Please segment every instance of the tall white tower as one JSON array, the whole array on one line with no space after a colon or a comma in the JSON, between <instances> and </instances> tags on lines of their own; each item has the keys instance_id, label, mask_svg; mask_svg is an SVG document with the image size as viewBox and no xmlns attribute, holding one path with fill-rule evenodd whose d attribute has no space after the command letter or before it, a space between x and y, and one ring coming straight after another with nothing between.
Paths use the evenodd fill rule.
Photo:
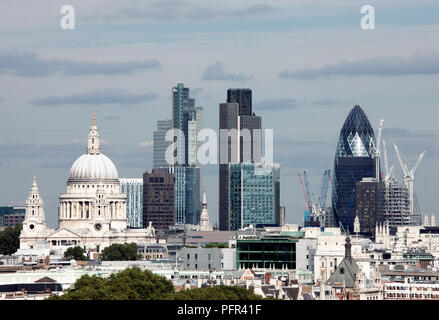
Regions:
<instances>
[{"instance_id":1,"label":"tall white tower","mask_svg":"<svg viewBox=\"0 0 439 320\"><path fill-rule=\"evenodd\" d=\"M204 193L202 207L202 211L200 217L200 231L212 231L213 229L211 225L210 225L208 212L207 209L207 198L205 190Z\"/></svg>"},{"instance_id":2,"label":"tall white tower","mask_svg":"<svg viewBox=\"0 0 439 320\"><path fill-rule=\"evenodd\" d=\"M45 232L46 226L44 207L43 201L41 197L37 186L36 177L34 177L32 186L30 190L29 195L26 201L26 209L25 218L23 224L23 234L33 235L37 236L37 235Z\"/></svg>"}]
</instances>

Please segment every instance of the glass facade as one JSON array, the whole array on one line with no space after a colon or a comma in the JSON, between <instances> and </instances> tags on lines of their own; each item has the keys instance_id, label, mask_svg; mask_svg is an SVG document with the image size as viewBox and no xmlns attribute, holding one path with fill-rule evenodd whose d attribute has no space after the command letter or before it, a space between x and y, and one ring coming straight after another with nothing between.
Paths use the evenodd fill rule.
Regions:
<instances>
[{"instance_id":1,"label":"glass facade","mask_svg":"<svg viewBox=\"0 0 439 320\"><path fill-rule=\"evenodd\" d=\"M375 136L371 125L366 115L360 106L356 105L350 112L347 117L341 130L335 156L332 195L332 208L334 217L334 221L337 227L341 223L344 229L348 229L353 233L353 224L355 216L355 183L366 177L375 177L375 159L372 158L372 153L375 142Z\"/></svg>"},{"instance_id":2,"label":"glass facade","mask_svg":"<svg viewBox=\"0 0 439 320\"><path fill-rule=\"evenodd\" d=\"M154 168L164 167L169 165L165 158L166 151L169 146L172 142L164 140L169 129L170 131L172 128L172 119L162 120L157 121L157 129L153 133L153 162Z\"/></svg>"},{"instance_id":3,"label":"glass facade","mask_svg":"<svg viewBox=\"0 0 439 320\"><path fill-rule=\"evenodd\" d=\"M198 224L201 213L201 202L199 186L200 186L200 168L191 166L174 166L166 168L167 172L173 174L175 178L175 191L174 206L175 224Z\"/></svg>"},{"instance_id":4,"label":"glass facade","mask_svg":"<svg viewBox=\"0 0 439 320\"><path fill-rule=\"evenodd\" d=\"M127 209L127 225L131 228L142 228L143 226L143 179L125 179L120 179L121 188L121 192L127 194L127 200L126 205Z\"/></svg>"},{"instance_id":5,"label":"glass facade","mask_svg":"<svg viewBox=\"0 0 439 320\"><path fill-rule=\"evenodd\" d=\"M247 240L237 240L236 249L236 269L259 268L292 269L296 269L296 244L299 240L287 238L277 238L269 239L261 238L263 239Z\"/></svg>"},{"instance_id":6,"label":"glass facade","mask_svg":"<svg viewBox=\"0 0 439 320\"><path fill-rule=\"evenodd\" d=\"M279 225L280 215L279 197L280 179L280 171L278 163L272 167L249 163L230 163L229 166L229 218L230 230L236 230L251 225Z\"/></svg>"}]
</instances>

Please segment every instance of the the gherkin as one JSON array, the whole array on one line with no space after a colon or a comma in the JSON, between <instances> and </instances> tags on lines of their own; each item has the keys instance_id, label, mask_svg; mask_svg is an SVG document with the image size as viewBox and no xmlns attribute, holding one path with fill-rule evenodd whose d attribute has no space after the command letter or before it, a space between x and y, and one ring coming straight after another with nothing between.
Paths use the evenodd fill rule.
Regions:
<instances>
[{"instance_id":1,"label":"the gherkin","mask_svg":"<svg viewBox=\"0 0 439 320\"><path fill-rule=\"evenodd\" d=\"M355 183L362 180L363 177L375 177L375 161L372 156L373 148L375 141L375 137L373 129L366 115L363 110L359 105L355 105L348 115L341 130L335 155L332 194L332 204L334 219L337 226L341 223L346 230L353 231L353 224L355 217Z\"/></svg>"}]
</instances>

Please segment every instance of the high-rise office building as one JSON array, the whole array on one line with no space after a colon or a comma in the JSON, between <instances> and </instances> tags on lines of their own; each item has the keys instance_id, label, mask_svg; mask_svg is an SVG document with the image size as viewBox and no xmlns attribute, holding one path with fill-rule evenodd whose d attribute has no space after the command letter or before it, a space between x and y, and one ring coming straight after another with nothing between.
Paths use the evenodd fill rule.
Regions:
<instances>
[{"instance_id":1,"label":"high-rise office building","mask_svg":"<svg viewBox=\"0 0 439 320\"><path fill-rule=\"evenodd\" d=\"M166 141L165 137L167 132L172 129L173 123L171 118L166 120L161 120L157 121L157 129L153 133L153 162L154 168L159 168L168 166L170 164L166 160L166 150L170 145L172 141Z\"/></svg>"},{"instance_id":2,"label":"high-rise office building","mask_svg":"<svg viewBox=\"0 0 439 320\"><path fill-rule=\"evenodd\" d=\"M170 173L165 171L167 170L154 168L151 173L145 172L143 176L143 227L145 228L152 222L153 227L157 229L166 229L170 226L174 225L174 175Z\"/></svg>"},{"instance_id":3,"label":"high-rise office building","mask_svg":"<svg viewBox=\"0 0 439 320\"><path fill-rule=\"evenodd\" d=\"M127 212L127 223L128 227L133 228L142 228L143 226L142 219L143 221L143 179L130 179L122 178L118 180L120 180L121 188L121 192L126 194L127 196L126 208Z\"/></svg>"},{"instance_id":4,"label":"high-rise office building","mask_svg":"<svg viewBox=\"0 0 439 320\"><path fill-rule=\"evenodd\" d=\"M201 199L198 190L200 183L200 168L193 166L173 166L165 168L167 172L173 174L175 178L175 205L174 209L175 215L175 224L198 224L201 213Z\"/></svg>"},{"instance_id":5,"label":"high-rise office building","mask_svg":"<svg viewBox=\"0 0 439 320\"><path fill-rule=\"evenodd\" d=\"M178 135L177 139L178 146L176 158L178 164L188 164L188 141L189 143L188 134L188 126L190 120L195 120L196 114L195 104L195 100L190 97L190 90L187 86L186 88L183 83L179 82L176 87L173 88L173 111L172 109L173 117L172 116L173 124L173 128L181 130L181 134Z\"/></svg>"},{"instance_id":6,"label":"high-rise office building","mask_svg":"<svg viewBox=\"0 0 439 320\"><path fill-rule=\"evenodd\" d=\"M198 134L202 128L203 124L203 107L195 107L195 99L190 97L190 91L189 87L185 87L183 83L179 82L172 90L172 120L158 122L158 128L155 133L154 138L154 144L158 146L154 148L154 168L163 168L169 173L173 173L175 180L175 204L174 211L175 215L174 219L176 224L197 224L201 213L201 195L202 172L200 163L198 161L197 154L198 148L201 144L197 139ZM166 150L171 143L164 140L166 132L171 129L178 129L174 138L177 144L177 150L174 154L175 163L168 163L166 160Z\"/></svg>"},{"instance_id":7,"label":"high-rise office building","mask_svg":"<svg viewBox=\"0 0 439 320\"><path fill-rule=\"evenodd\" d=\"M371 125L361 106L357 105L350 111L341 130L335 156L332 195L332 210L337 227L340 223L343 227L353 233L353 224L355 216L355 183L366 177L375 177L375 160L372 156L373 148L375 144L375 136Z\"/></svg>"},{"instance_id":8,"label":"high-rise office building","mask_svg":"<svg viewBox=\"0 0 439 320\"><path fill-rule=\"evenodd\" d=\"M421 215L416 210L414 215L410 213L410 199L409 190L407 187L399 185L395 178L385 182L385 188L383 189L384 205L379 209L381 210L380 214L383 222L388 223L391 234L395 233L398 226L412 226L421 225Z\"/></svg>"},{"instance_id":9,"label":"high-rise office building","mask_svg":"<svg viewBox=\"0 0 439 320\"><path fill-rule=\"evenodd\" d=\"M364 235L364 236L373 237L375 233L375 229L377 222L382 222L381 212L384 205L384 190L385 186L383 182L377 182L375 178L364 178L355 184L355 214L359 221L360 225L360 233Z\"/></svg>"},{"instance_id":10,"label":"high-rise office building","mask_svg":"<svg viewBox=\"0 0 439 320\"><path fill-rule=\"evenodd\" d=\"M229 163L229 188L230 192L229 197L229 230L237 230L251 225L280 226L279 183L280 177L279 173L280 169L278 164L270 166L252 163Z\"/></svg>"},{"instance_id":11,"label":"high-rise office building","mask_svg":"<svg viewBox=\"0 0 439 320\"><path fill-rule=\"evenodd\" d=\"M238 88L236 89L228 89L227 92L227 103L238 103L239 107L239 115L252 115L252 93L251 89L245 88Z\"/></svg>"},{"instance_id":12,"label":"high-rise office building","mask_svg":"<svg viewBox=\"0 0 439 320\"><path fill-rule=\"evenodd\" d=\"M246 162L249 163L257 163L261 161L262 147L262 137L261 133L262 125L261 117L254 114L252 110L252 93L250 89L228 89L227 94L227 103L222 103L219 107L219 127L220 131L219 144L219 230L230 230L229 218L230 214L230 191L229 187L230 179L229 164ZM220 130L227 130L232 134L223 136ZM233 138L233 129L237 131L237 135ZM227 150L227 154L223 153Z\"/></svg>"},{"instance_id":13,"label":"high-rise office building","mask_svg":"<svg viewBox=\"0 0 439 320\"><path fill-rule=\"evenodd\" d=\"M25 216L25 207L9 206L2 206L4 207L0 207L0 227L6 227L13 226L17 224L23 223Z\"/></svg>"}]
</instances>

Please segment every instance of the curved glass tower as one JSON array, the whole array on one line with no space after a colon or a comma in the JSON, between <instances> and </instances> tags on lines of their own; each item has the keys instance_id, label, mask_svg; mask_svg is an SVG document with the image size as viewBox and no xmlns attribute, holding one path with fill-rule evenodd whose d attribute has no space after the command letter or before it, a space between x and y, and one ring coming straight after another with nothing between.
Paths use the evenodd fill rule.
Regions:
<instances>
[{"instance_id":1,"label":"curved glass tower","mask_svg":"<svg viewBox=\"0 0 439 320\"><path fill-rule=\"evenodd\" d=\"M372 157L372 153L375 142L375 138L373 129L366 115L363 110L359 105L355 105L348 115L341 130L335 155L332 194L332 202L334 219L337 226L341 223L345 230L353 231L353 224L355 217L355 183L362 180L363 177L375 177L375 161Z\"/></svg>"}]
</instances>

